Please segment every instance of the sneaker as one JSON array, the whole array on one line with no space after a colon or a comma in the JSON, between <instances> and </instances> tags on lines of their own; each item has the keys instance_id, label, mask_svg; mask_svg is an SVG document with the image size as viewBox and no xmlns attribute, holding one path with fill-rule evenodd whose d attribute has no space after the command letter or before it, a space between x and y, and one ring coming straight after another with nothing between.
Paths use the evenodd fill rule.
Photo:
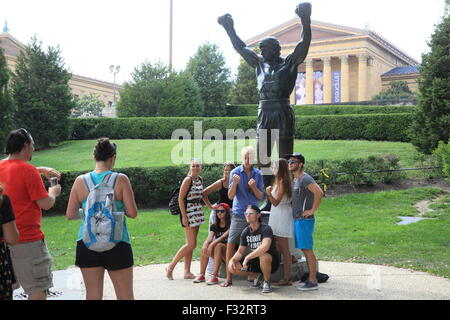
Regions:
<instances>
[{"instance_id":1,"label":"sneaker","mask_svg":"<svg viewBox=\"0 0 450 320\"><path fill-rule=\"evenodd\" d=\"M262 293L269 293L273 291L273 289L270 283L271 282L268 282L264 281L263 284L262 289Z\"/></svg>"},{"instance_id":2,"label":"sneaker","mask_svg":"<svg viewBox=\"0 0 450 320\"><path fill-rule=\"evenodd\" d=\"M310 281L306 281L304 285L302 286L297 287L297 290L302 291L307 291L318 290L318 286L319 287L317 283L311 283Z\"/></svg>"},{"instance_id":3,"label":"sneaker","mask_svg":"<svg viewBox=\"0 0 450 320\"><path fill-rule=\"evenodd\" d=\"M193 281L193 283L198 283L205 282L205 278L204 275L200 275L196 277Z\"/></svg>"},{"instance_id":4,"label":"sneaker","mask_svg":"<svg viewBox=\"0 0 450 320\"><path fill-rule=\"evenodd\" d=\"M219 283L219 281L217 277L213 277L205 283L208 285L214 285Z\"/></svg>"},{"instance_id":5,"label":"sneaker","mask_svg":"<svg viewBox=\"0 0 450 320\"><path fill-rule=\"evenodd\" d=\"M260 288L262 284L263 280L263 274L261 274L263 273L259 274L257 278L255 278L252 285L251 284L251 288Z\"/></svg>"}]
</instances>

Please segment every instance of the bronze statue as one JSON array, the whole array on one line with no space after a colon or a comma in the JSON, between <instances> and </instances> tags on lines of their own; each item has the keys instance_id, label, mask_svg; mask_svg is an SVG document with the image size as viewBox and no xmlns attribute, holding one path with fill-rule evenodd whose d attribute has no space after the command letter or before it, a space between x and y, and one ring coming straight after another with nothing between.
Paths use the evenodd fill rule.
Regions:
<instances>
[{"instance_id":1,"label":"bronze statue","mask_svg":"<svg viewBox=\"0 0 450 320\"><path fill-rule=\"evenodd\" d=\"M280 157L293 153L294 139L295 117L293 110L290 104L290 95L295 86L299 65L306 59L311 41L311 3L300 3L295 10L303 25L302 38L292 53L285 58L281 57L281 47L279 41L274 37L268 37L261 40L259 46L262 55L258 55L252 50L238 37L234 28L234 22L230 14L226 14L218 18L218 23L223 26L231 40L233 46L246 62L256 69L257 81L260 102L258 111L257 132L257 145L258 161L261 167L270 167L271 151L276 139L278 138L278 152ZM272 184L273 175L264 174L264 182L266 187ZM266 202L261 209L266 211L270 210L270 202L266 200ZM278 137L271 137L271 129L279 129Z\"/></svg>"}]
</instances>

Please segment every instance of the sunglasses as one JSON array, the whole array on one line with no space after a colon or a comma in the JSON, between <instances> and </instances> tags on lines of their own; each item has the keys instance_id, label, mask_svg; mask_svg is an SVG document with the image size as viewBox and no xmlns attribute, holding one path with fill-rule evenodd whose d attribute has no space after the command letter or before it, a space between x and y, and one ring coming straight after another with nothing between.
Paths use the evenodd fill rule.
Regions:
<instances>
[{"instance_id":1,"label":"sunglasses","mask_svg":"<svg viewBox=\"0 0 450 320\"><path fill-rule=\"evenodd\" d=\"M19 131L22 135L24 135L27 140L31 140L31 135L26 129L22 128L20 128Z\"/></svg>"},{"instance_id":2,"label":"sunglasses","mask_svg":"<svg viewBox=\"0 0 450 320\"><path fill-rule=\"evenodd\" d=\"M288 164L300 163L300 161L298 160L288 160L288 162L287 160Z\"/></svg>"},{"instance_id":3,"label":"sunglasses","mask_svg":"<svg viewBox=\"0 0 450 320\"><path fill-rule=\"evenodd\" d=\"M253 214L257 214L257 212L245 212L244 215L248 216Z\"/></svg>"},{"instance_id":4,"label":"sunglasses","mask_svg":"<svg viewBox=\"0 0 450 320\"><path fill-rule=\"evenodd\" d=\"M226 210L222 209L218 209L217 211L216 209L216 213L226 213Z\"/></svg>"}]
</instances>

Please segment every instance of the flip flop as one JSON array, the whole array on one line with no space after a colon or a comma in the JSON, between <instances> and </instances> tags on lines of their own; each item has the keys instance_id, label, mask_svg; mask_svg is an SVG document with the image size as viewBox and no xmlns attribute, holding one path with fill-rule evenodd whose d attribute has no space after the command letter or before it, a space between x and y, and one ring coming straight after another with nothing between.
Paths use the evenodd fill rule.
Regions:
<instances>
[{"instance_id":1,"label":"flip flop","mask_svg":"<svg viewBox=\"0 0 450 320\"><path fill-rule=\"evenodd\" d=\"M184 279L189 280L195 279L196 277L194 274L190 273L191 274L186 274L184 275Z\"/></svg>"},{"instance_id":2,"label":"flip flop","mask_svg":"<svg viewBox=\"0 0 450 320\"><path fill-rule=\"evenodd\" d=\"M168 267L165 268L166 274L165 278L169 280L174 280L173 275L172 276L173 269L169 269ZM171 275L170 276L168 275L170 271Z\"/></svg>"},{"instance_id":3,"label":"flip flop","mask_svg":"<svg viewBox=\"0 0 450 320\"><path fill-rule=\"evenodd\" d=\"M228 287L232 285L232 281L225 281L219 285L222 287Z\"/></svg>"}]
</instances>

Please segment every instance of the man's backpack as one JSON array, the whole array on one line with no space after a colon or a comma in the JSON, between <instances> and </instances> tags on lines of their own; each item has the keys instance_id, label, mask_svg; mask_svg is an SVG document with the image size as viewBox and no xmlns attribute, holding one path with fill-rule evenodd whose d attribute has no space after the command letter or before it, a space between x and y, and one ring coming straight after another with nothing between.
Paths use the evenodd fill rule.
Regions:
<instances>
[{"instance_id":1,"label":"man's backpack","mask_svg":"<svg viewBox=\"0 0 450 320\"><path fill-rule=\"evenodd\" d=\"M170 198L168 208L169 206L169 212L173 215L180 215L181 213L181 209L180 209L178 200L182 182L179 182L179 186L173 190ZM192 177L188 176L191 178L190 185L188 192L185 197L184 201L187 205L187 195L192 186ZM199 179L203 182L202 178L200 176Z\"/></svg>"},{"instance_id":2,"label":"man's backpack","mask_svg":"<svg viewBox=\"0 0 450 320\"><path fill-rule=\"evenodd\" d=\"M119 173L112 173L106 176L107 180L95 185L91 173L87 173L83 177L89 192L85 206L83 218L83 241L88 249L98 252L103 252L112 249L116 244L122 240L125 212L115 212L114 195L114 187Z\"/></svg>"}]
</instances>

